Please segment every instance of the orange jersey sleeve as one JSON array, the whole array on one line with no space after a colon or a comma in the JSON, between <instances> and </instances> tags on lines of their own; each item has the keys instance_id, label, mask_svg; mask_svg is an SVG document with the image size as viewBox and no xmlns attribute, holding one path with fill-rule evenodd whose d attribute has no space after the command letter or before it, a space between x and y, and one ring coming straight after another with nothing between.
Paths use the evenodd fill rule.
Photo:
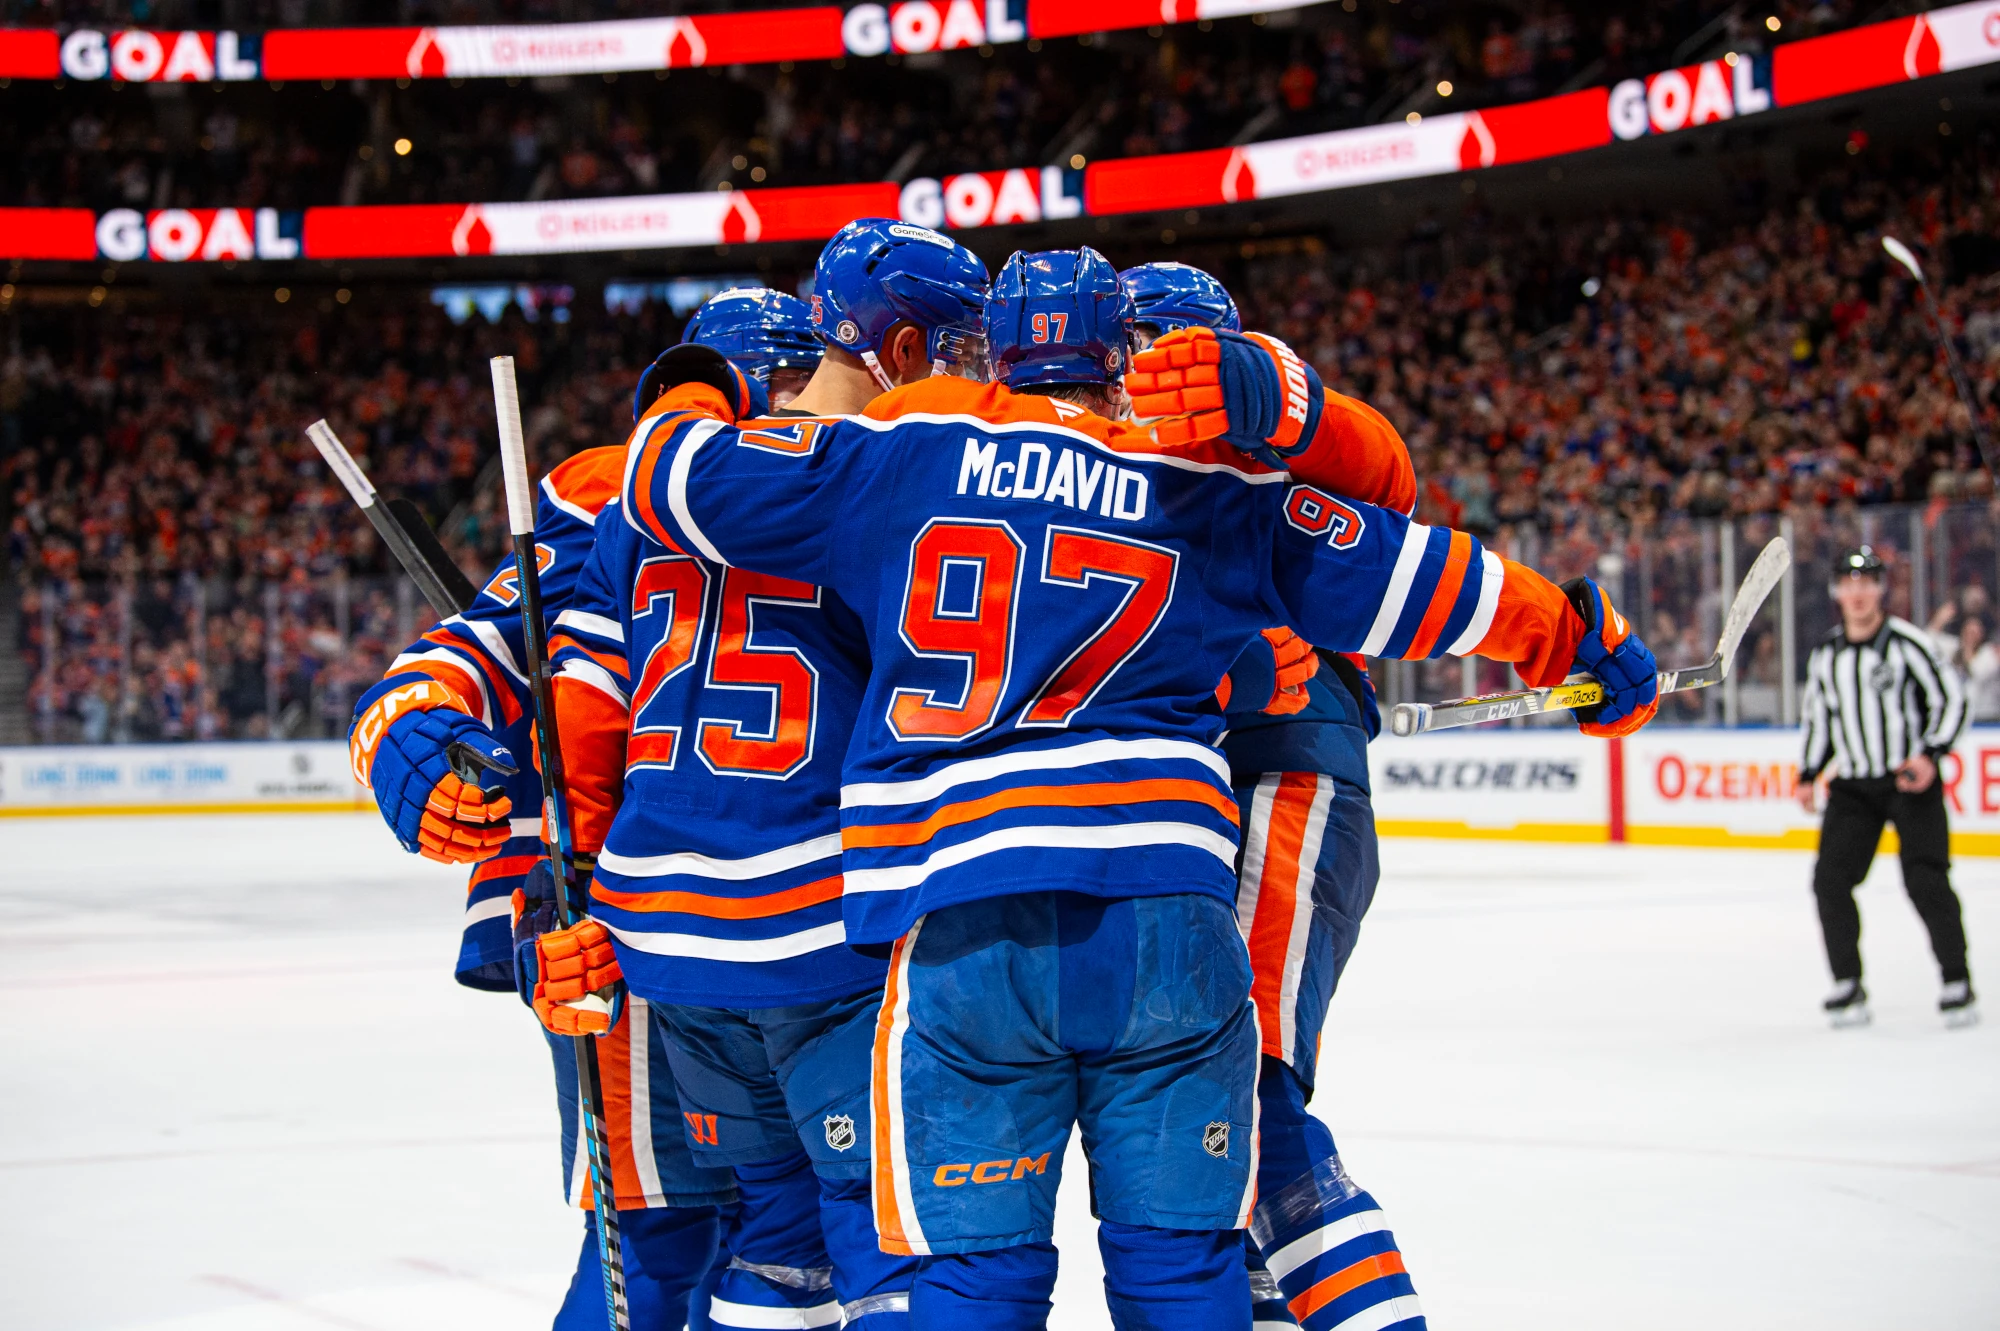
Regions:
<instances>
[{"instance_id":1,"label":"orange jersey sleeve","mask_svg":"<svg viewBox=\"0 0 2000 1331\"><path fill-rule=\"evenodd\" d=\"M1414 510L1417 494L1414 470L1406 445L1396 428L1376 409L1359 400L1326 389L1325 406L1317 436L1304 452L1290 460L1289 470L1296 479L1407 515Z\"/></svg>"}]
</instances>

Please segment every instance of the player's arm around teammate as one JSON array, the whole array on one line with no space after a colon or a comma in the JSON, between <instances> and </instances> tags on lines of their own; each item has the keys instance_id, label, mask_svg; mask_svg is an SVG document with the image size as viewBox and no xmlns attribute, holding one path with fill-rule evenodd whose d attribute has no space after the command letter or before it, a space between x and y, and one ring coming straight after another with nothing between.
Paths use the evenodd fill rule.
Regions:
<instances>
[{"instance_id":1,"label":"player's arm around teammate","mask_svg":"<svg viewBox=\"0 0 2000 1331\"><path fill-rule=\"evenodd\" d=\"M567 748L579 745L580 807L613 808L593 900L635 993L646 997L663 1030L696 1158L734 1167L745 1196L735 1264L714 1302L716 1325L753 1324L736 1289L752 1274L767 1278L803 1259L762 1241L777 1219L813 1215L813 1206L783 1205L775 1186L815 1179L836 1315L853 1327L886 1331L905 1322L913 1258L881 1252L868 1212L870 1048L886 964L846 948L840 923L838 768L868 656L858 621L832 594L802 583L723 567L626 528L602 534L575 606L564 616L557 685ZM860 407L880 392L876 378L922 378L969 347L986 277L976 257L933 232L877 220L844 227L823 253L815 289L827 354L789 414ZM753 435L769 448L796 448L820 423L757 419ZM655 385L692 372L685 347L663 356L647 379ZM708 381L745 410L735 377L711 362ZM716 320L697 316L701 341L717 350Z\"/></svg>"}]
</instances>

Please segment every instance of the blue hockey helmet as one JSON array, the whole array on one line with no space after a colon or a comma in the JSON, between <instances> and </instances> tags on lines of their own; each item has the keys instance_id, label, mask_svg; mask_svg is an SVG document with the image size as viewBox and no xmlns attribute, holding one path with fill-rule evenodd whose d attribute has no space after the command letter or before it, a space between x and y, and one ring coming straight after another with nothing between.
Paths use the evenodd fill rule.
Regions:
<instances>
[{"instance_id":1,"label":"blue hockey helmet","mask_svg":"<svg viewBox=\"0 0 2000 1331\"><path fill-rule=\"evenodd\" d=\"M813 326L810 306L798 297L766 288L729 288L708 299L692 314L681 340L709 345L722 352L747 374L768 386L773 370L783 368L811 370L817 367L825 351Z\"/></svg>"},{"instance_id":2,"label":"blue hockey helmet","mask_svg":"<svg viewBox=\"0 0 2000 1331\"><path fill-rule=\"evenodd\" d=\"M985 264L965 246L929 228L884 218L864 218L848 223L824 246L816 266L811 306L813 324L824 343L860 357L885 389L891 387L877 359L885 336L898 322L908 322L925 331L927 352L935 370L985 379L985 350L980 338L980 318L990 279Z\"/></svg>"},{"instance_id":3,"label":"blue hockey helmet","mask_svg":"<svg viewBox=\"0 0 2000 1331\"><path fill-rule=\"evenodd\" d=\"M800 298L765 288L729 288L706 300L689 319L680 345L699 344L721 352L735 367L770 393L774 372L790 369L808 377L823 357L823 348L812 328L810 309ZM664 369L673 349L669 348L643 373L634 393L633 414L635 423L671 378Z\"/></svg>"},{"instance_id":4,"label":"blue hockey helmet","mask_svg":"<svg viewBox=\"0 0 2000 1331\"><path fill-rule=\"evenodd\" d=\"M1050 383L1106 384L1120 378L1128 363L1133 317L1132 303L1110 262L1093 248L1014 253L1003 266L984 311L984 329L996 377L1011 388Z\"/></svg>"},{"instance_id":5,"label":"blue hockey helmet","mask_svg":"<svg viewBox=\"0 0 2000 1331\"><path fill-rule=\"evenodd\" d=\"M1242 325L1236 304L1222 283L1204 270L1174 261L1140 265L1121 272L1119 281L1134 303L1136 323L1150 326L1160 335L1190 327L1208 327L1241 333Z\"/></svg>"}]
</instances>

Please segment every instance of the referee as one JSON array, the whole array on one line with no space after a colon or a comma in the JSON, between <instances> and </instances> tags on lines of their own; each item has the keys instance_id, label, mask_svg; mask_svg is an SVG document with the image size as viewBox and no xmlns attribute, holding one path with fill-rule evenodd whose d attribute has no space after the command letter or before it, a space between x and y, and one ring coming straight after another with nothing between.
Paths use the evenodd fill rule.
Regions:
<instances>
[{"instance_id":1,"label":"referee","mask_svg":"<svg viewBox=\"0 0 2000 1331\"><path fill-rule=\"evenodd\" d=\"M1928 930L1943 982L1940 1010L1949 1026L1970 1025L1976 1018L1959 900L1950 885L1947 814L1937 765L1966 724L1967 710L1961 685L1920 629L1883 611L1884 565L1865 545L1842 556L1829 589L1841 612L1842 624L1809 658L1804 706L1805 746L1797 793L1806 812L1816 812L1821 774L1831 770L1813 886L1835 988L1823 1006L1836 1027L1869 1022L1859 949L1860 921L1853 894L1871 866L1886 821L1897 828L1906 891Z\"/></svg>"}]
</instances>

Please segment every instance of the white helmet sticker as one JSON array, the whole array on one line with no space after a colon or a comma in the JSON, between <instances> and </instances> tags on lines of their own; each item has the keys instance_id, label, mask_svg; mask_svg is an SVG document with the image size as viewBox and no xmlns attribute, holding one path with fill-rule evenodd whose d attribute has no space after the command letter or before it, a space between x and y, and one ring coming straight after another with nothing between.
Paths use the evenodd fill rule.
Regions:
<instances>
[{"instance_id":1,"label":"white helmet sticker","mask_svg":"<svg viewBox=\"0 0 2000 1331\"><path fill-rule=\"evenodd\" d=\"M851 320L842 319L836 327L835 335L838 340L844 343L851 343L859 339L860 333L857 325Z\"/></svg>"},{"instance_id":2,"label":"white helmet sticker","mask_svg":"<svg viewBox=\"0 0 2000 1331\"><path fill-rule=\"evenodd\" d=\"M949 249L954 247L953 242L941 234L928 228L899 222L891 224L887 229L890 234L899 238L922 241Z\"/></svg>"}]
</instances>

